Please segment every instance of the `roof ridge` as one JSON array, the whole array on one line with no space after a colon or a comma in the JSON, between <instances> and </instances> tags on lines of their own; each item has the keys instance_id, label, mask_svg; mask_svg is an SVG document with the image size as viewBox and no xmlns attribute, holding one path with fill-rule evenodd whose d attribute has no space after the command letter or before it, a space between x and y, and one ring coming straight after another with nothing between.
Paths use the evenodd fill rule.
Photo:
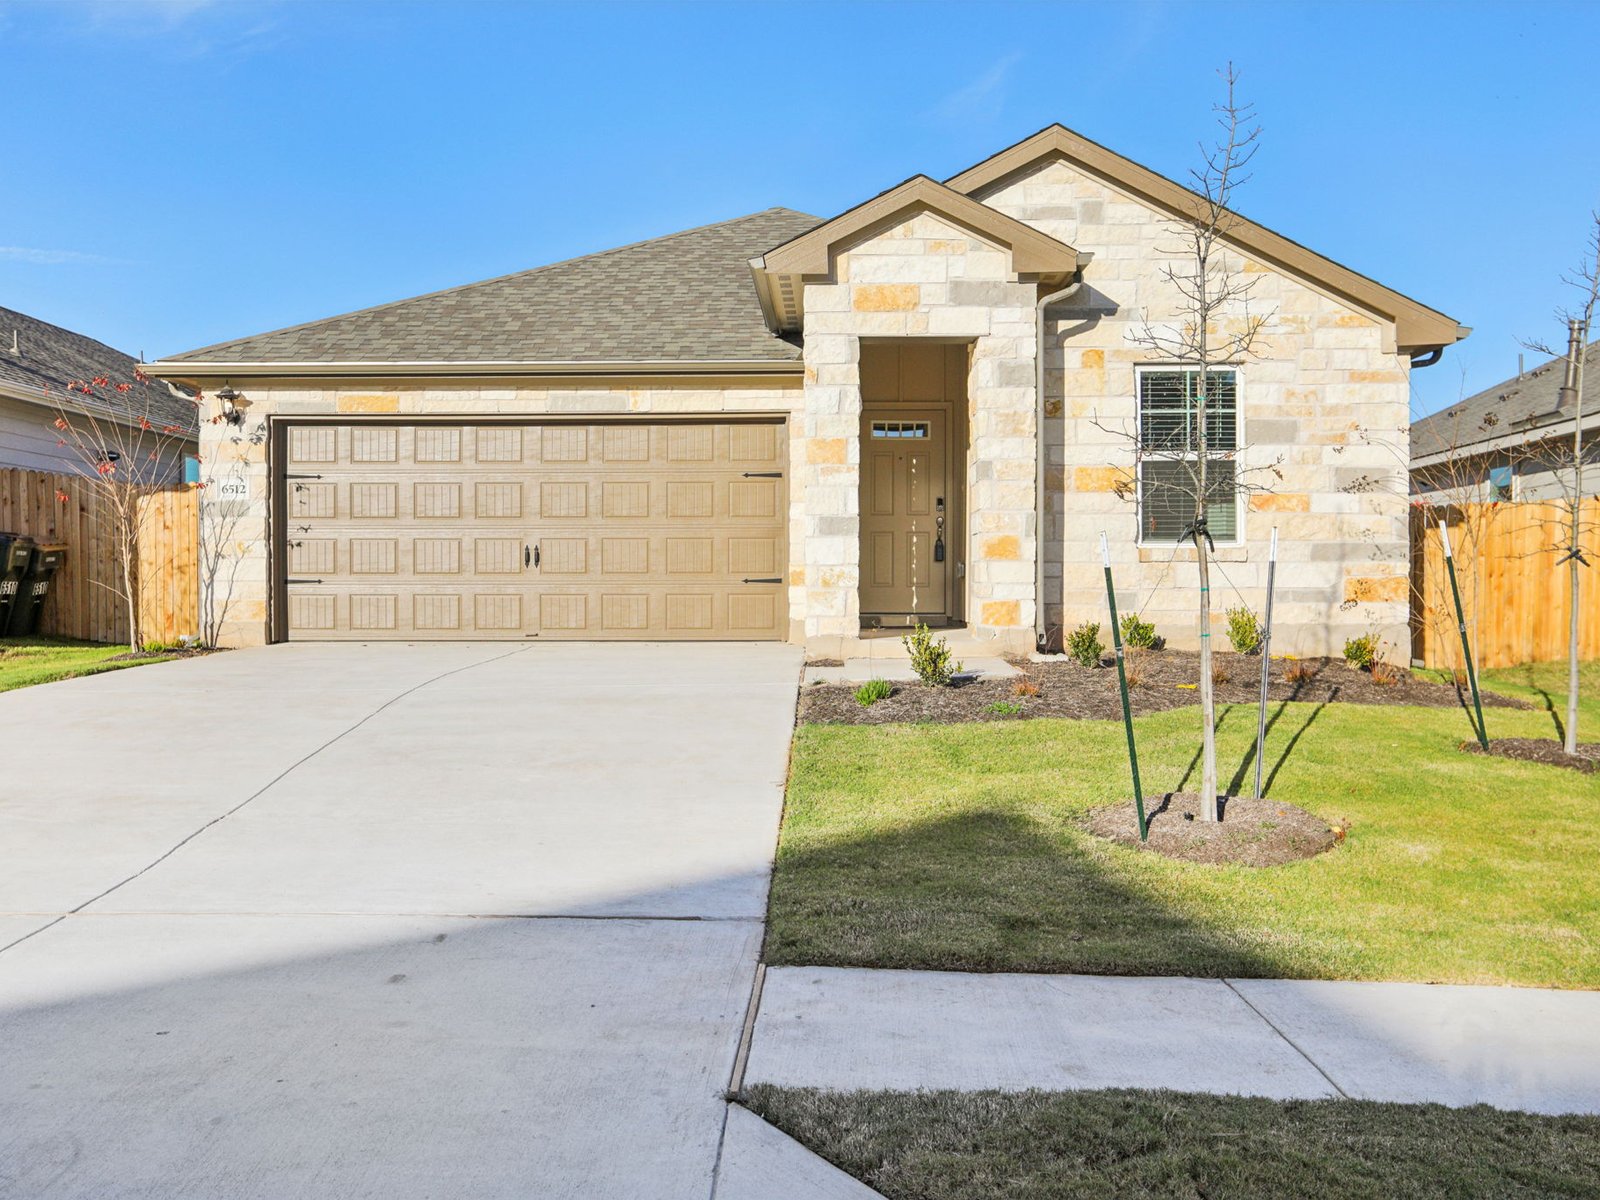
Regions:
<instances>
[{"instance_id":1,"label":"roof ridge","mask_svg":"<svg viewBox=\"0 0 1600 1200\"><path fill-rule=\"evenodd\" d=\"M194 356L242 341L251 341L312 328L333 321L379 313L407 304L470 291L581 263L595 260L723 227L769 214L780 213L820 220L809 214L777 205L763 210L588 253L485 279L434 290L375 305L342 312L249 335L243 338L230 338L175 355L165 361L193 360Z\"/></svg>"}]
</instances>

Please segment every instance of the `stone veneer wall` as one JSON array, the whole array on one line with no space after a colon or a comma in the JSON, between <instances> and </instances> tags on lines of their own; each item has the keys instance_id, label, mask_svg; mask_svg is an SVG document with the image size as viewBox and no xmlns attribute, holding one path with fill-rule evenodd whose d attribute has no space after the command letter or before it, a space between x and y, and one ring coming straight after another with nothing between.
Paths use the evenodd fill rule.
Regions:
<instances>
[{"instance_id":1,"label":"stone veneer wall","mask_svg":"<svg viewBox=\"0 0 1600 1200\"><path fill-rule=\"evenodd\" d=\"M1393 352L1393 327L1270 268L1240 259L1237 266L1256 277L1251 309L1274 313L1259 357L1240 368L1242 463L1247 469L1282 461L1272 494L1253 496L1243 517L1244 546L1219 550L1212 595L1216 613L1241 602L1263 610L1269 528L1280 528L1274 649L1301 654L1339 653L1345 638L1376 629L1398 661L1409 659L1406 453L1409 413L1408 358ZM1144 321L1172 320L1177 300L1158 248L1174 246L1171 218L1058 160L1001 183L976 198L1096 257L1084 271L1092 305L1051 310L1046 346L1047 532L1047 619L1053 627L1107 619L1097 541L1101 529L1109 532L1122 612L1142 611L1174 645L1193 646L1196 640L1197 574L1192 550L1138 546L1134 502L1123 497L1133 464L1132 443L1119 432L1135 428L1135 366L1153 360L1129 339Z\"/></svg>"},{"instance_id":2,"label":"stone veneer wall","mask_svg":"<svg viewBox=\"0 0 1600 1200\"><path fill-rule=\"evenodd\" d=\"M802 400L800 384L792 378L770 381L666 381L635 385L581 381L571 384L485 386L414 382L235 381L251 402L245 431L204 420L218 409L212 395L222 381L205 380L200 443L203 477L210 481L201 501L208 506L236 502L220 500L220 482L232 478L246 480L249 496L232 538L240 557L231 606L221 639L225 646L261 645L268 637L268 597L270 593L268 464L265 440L252 444L248 435L271 417L346 415L353 416L460 415L464 421L476 416L534 415L660 415L771 412L791 413L791 480L802 448L793 434ZM789 541L791 563L798 563L802 529L792 487Z\"/></svg>"},{"instance_id":3,"label":"stone veneer wall","mask_svg":"<svg viewBox=\"0 0 1600 1200\"><path fill-rule=\"evenodd\" d=\"M1033 642L1035 525L1033 491L1035 469L1034 322L1035 286L1016 282L1008 253L929 213L920 213L837 254L831 280L804 286L806 390L803 415L791 436L801 446L791 498L803 536L803 576L791 590L791 612L802 620L805 642L817 652L836 653L859 634L860 343L865 339L934 338L972 343L968 389L967 530L967 620L972 633L1015 649L1030 650Z\"/></svg>"}]
</instances>

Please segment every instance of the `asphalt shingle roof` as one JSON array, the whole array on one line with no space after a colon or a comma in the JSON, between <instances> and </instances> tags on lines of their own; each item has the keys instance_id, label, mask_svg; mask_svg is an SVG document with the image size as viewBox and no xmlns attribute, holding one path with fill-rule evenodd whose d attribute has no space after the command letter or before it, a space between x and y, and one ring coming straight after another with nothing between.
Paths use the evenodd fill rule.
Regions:
<instances>
[{"instance_id":1,"label":"asphalt shingle roof","mask_svg":"<svg viewBox=\"0 0 1600 1200\"><path fill-rule=\"evenodd\" d=\"M1564 374L1564 357L1556 357L1411 424L1411 452L1413 460L1449 450L1461 450L1477 444L1572 419L1573 413L1559 404ZM1589 412L1600 413L1600 403L1595 398L1594 381L1600 380L1600 340L1586 347L1584 361L1585 392L1587 397L1585 427Z\"/></svg>"},{"instance_id":2,"label":"asphalt shingle roof","mask_svg":"<svg viewBox=\"0 0 1600 1200\"><path fill-rule=\"evenodd\" d=\"M577 362L796 361L800 348L766 329L747 260L818 225L820 218L775 207L759 213L514 274L171 356L167 362Z\"/></svg>"},{"instance_id":3,"label":"asphalt shingle roof","mask_svg":"<svg viewBox=\"0 0 1600 1200\"><path fill-rule=\"evenodd\" d=\"M9 385L33 392L43 391L81 406L119 415L148 416L153 423L176 426L194 436L197 430L197 405L174 392L160 379L139 383L134 376L139 364L133 357L89 337L7 308L0 307L0 388ZM68 392L68 387L103 376L109 380L108 386L95 387L90 393ZM131 391L119 394L114 384L131 383ZM12 352L14 334L17 352Z\"/></svg>"}]
</instances>

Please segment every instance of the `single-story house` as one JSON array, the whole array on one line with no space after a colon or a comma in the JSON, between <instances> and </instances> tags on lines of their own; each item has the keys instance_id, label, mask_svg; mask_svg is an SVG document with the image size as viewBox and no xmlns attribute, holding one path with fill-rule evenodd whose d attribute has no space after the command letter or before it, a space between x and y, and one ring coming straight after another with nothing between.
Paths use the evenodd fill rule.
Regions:
<instances>
[{"instance_id":1,"label":"single-story house","mask_svg":"<svg viewBox=\"0 0 1600 1200\"><path fill-rule=\"evenodd\" d=\"M143 438L143 445L159 452L156 469L141 474L150 483L180 482L186 465L198 452L197 411L193 401L158 379L139 380L142 365L130 356L87 336L0 306L0 466L78 475L91 469L84 456L55 424L65 413L87 434L101 421L111 443L131 444L132 437L111 432L112 425L131 430L142 420L180 432ZM89 392L71 390L83 383L91 384ZM114 444L105 449L109 455L119 454ZM98 377L108 380L104 386L92 385Z\"/></svg>"},{"instance_id":2,"label":"single-story house","mask_svg":"<svg viewBox=\"0 0 1600 1200\"><path fill-rule=\"evenodd\" d=\"M1575 397L1563 393L1566 358L1559 355L1413 423L1411 433L1411 483L1414 496L1437 504L1561 500L1569 493L1574 478L1572 448L1577 415ZM1583 370L1588 401L1584 406L1582 436L1585 492L1600 495L1600 340L1585 347Z\"/></svg>"},{"instance_id":3,"label":"single-story house","mask_svg":"<svg viewBox=\"0 0 1600 1200\"><path fill-rule=\"evenodd\" d=\"M1024 653L1082 620L1105 620L1098 534L1108 532L1119 589L1175 645L1195 644L1196 570L1161 472L1135 469L1141 420L1187 386L1181 368L1152 358L1131 339L1144 323L1175 320L1172 222L1195 198L1183 187L1057 124L941 182L918 175L830 219L777 208L565 262L172 356L147 370L243 402L259 443L207 425L202 444L211 470L238 475L206 502L243 504L244 562L226 635L233 644L289 639L778 639L830 656L858 650L862 636L916 622L966 628L966 640ZM1268 531L1280 529L1276 645L1313 654L1374 628L1403 644L1407 623L1406 445L1409 371L1466 335L1455 320L1241 217L1228 231L1235 268L1256 276L1252 310L1271 313L1259 355L1229 371L1217 436L1235 441L1240 467L1277 465L1272 493L1220 492L1208 518L1218 558L1214 605L1262 604Z\"/></svg>"}]
</instances>

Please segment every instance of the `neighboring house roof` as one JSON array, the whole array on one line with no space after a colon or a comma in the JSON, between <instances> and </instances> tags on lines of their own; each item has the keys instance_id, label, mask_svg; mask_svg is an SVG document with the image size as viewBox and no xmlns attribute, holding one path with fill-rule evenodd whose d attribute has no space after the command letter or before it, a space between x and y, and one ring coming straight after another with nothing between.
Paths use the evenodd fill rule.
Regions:
<instances>
[{"instance_id":1,"label":"neighboring house roof","mask_svg":"<svg viewBox=\"0 0 1600 1200\"><path fill-rule=\"evenodd\" d=\"M1395 321L1398 347L1415 351L1448 346L1470 333L1449 317L1235 213L1235 221L1224 232L1225 237L1253 257L1319 285L1338 296ZM1086 173L1174 215L1192 216L1197 193L1056 123L945 181L952 188L965 194L977 194L1048 158L1060 158Z\"/></svg>"},{"instance_id":2,"label":"neighboring house roof","mask_svg":"<svg viewBox=\"0 0 1600 1200\"><path fill-rule=\"evenodd\" d=\"M510 275L179 354L165 360L163 366L182 364L499 364L691 364L702 363L798 364L801 349L767 329L748 264L750 258L819 224L819 218L783 208L774 209Z\"/></svg>"},{"instance_id":3,"label":"neighboring house roof","mask_svg":"<svg viewBox=\"0 0 1600 1200\"><path fill-rule=\"evenodd\" d=\"M1565 378L1565 356L1558 356L1419 420L1411 425L1411 455L1413 467L1429 465L1453 454L1486 452L1506 445L1525 442L1534 430L1548 430L1550 435L1570 431L1575 413L1573 404L1562 405L1560 392ZM1600 423L1600 402L1589 381L1600 381L1600 339L1586 347L1584 358L1585 390L1587 398L1584 428Z\"/></svg>"},{"instance_id":4,"label":"neighboring house roof","mask_svg":"<svg viewBox=\"0 0 1600 1200\"><path fill-rule=\"evenodd\" d=\"M138 381L135 374L141 365L132 357L90 337L0 306L0 393L53 409L59 404L128 419L147 416L154 423L179 427L192 437L197 435L197 406L160 380ZM88 394L68 388L103 376L112 384L130 383L130 392L118 393L113 386L95 387Z\"/></svg>"},{"instance_id":5,"label":"neighboring house roof","mask_svg":"<svg viewBox=\"0 0 1600 1200\"><path fill-rule=\"evenodd\" d=\"M770 322L781 330L799 330L803 323L803 278L828 275L836 249L870 233L891 226L919 213L930 212L1009 250L1016 273L1039 281L1062 282L1090 257L1026 224L920 174L770 250L752 262Z\"/></svg>"}]
</instances>

